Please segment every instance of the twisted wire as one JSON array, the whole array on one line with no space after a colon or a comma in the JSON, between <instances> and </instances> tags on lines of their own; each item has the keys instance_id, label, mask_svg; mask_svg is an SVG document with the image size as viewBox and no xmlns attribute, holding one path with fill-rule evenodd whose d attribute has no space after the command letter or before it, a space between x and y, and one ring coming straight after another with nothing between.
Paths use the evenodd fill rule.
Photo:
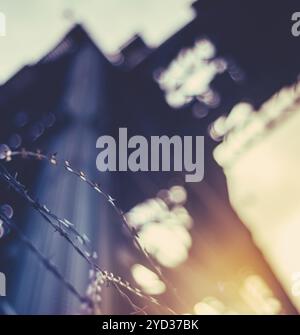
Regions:
<instances>
[{"instance_id":1,"label":"twisted wire","mask_svg":"<svg viewBox=\"0 0 300 335\"><path fill-rule=\"evenodd\" d=\"M116 276L112 273L101 269L94 261L91 253L87 251L77 244L65 229L73 225L68 220L60 218L51 212L45 205L41 205L38 201L33 199L29 194L24 185L21 184L16 178L12 176L2 164L0 164L0 179L4 180L11 187L37 211L55 230L59 232L62 237L74 248L74 250L88 262L92 269L99 272L105 281L109 282L116 286L123 288L138 297L167 310L171 313L176 314L170 307L162 304L155 298L145 294L139 289L131 286L131 285L128 281L124 280L119 276ZM39 153L31 153L29 156L41 159L49 158L48 157ZM76 238L83 245L85 240L74 228L71 232L76 232ZM6 160L10 160L12 156L15 156L20 154L24 155L24 151L19 152L13 152L11 156L8 151ZM51 163L56 165L58 160L56 160ZM54 160L53 155L49 160ZM57 221L56 225L52 220ZM80 174L82 179L84 180L82 174ZM127 300L131 299L127 295Z\"/></svg>"}]
</instances>

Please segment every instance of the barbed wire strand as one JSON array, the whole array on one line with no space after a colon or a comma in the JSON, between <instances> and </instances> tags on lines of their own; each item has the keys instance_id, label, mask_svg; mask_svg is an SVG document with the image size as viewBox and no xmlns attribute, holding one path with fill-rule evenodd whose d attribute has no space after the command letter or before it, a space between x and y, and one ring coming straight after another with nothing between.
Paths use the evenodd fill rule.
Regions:
<instances>
[{"instance_id":1,"label":"barbed wire strand","mask_svg":"<svg viewBox=\"0 0 300 335\"><path fill-rule=\"evenodd\" d=\"M79 293L79 291L68 281L65 278L59 271L55 265L46 257L42 254L39 250L25 235L19 228L15 223L6 216L0 212L0 217L1 221L5 224L7 228L13 230L19 240L34 254L47 270L53 274L69 291L72 294L82 303L88 304L91 308L93 304L91 300Z\"/></svg>"}]
</instances>

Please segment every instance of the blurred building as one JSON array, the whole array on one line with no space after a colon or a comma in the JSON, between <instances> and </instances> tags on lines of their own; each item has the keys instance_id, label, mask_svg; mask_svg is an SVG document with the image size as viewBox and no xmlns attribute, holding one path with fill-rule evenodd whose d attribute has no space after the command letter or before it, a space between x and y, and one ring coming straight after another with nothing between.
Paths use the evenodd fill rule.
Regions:
<instances>
[{"instance_id":1,"label":"blurred building","mask_svg":"<svg viewBox=\"0 0 300 335\"><path fill-rule=\"evenodd\" d=\"M289 14L293 5L272 4L272 20L265 20L270 15L268 5L233 1L221 3L199 0L193 6L197 14L194 20L155 50L147 46L139 36L135 36L114 59L107 59L80 25L76 26L57 46L36 64L25 67L0 88L0 108L1 112L0 139L12 148L23 147L58 153L58 157L68 160L99 182L119 202L122 209L127 211L151 198L165 199L174 185L186 188L187 195L185 206L193 223L189 230L192 243L185 258L174 267L165 262L164 271L184 298L185 303L178 303L170 292L161 292L160 299L182 313L239 313L292 314L297 312L247 231L229 204L224 174L211 155L217 143L211 139L209 130L212 122L222 115L226 115L238 101L247 101L257 107L284 85L295 82L300 69L299 44L289 33ZM98 252L101 266L121 275L135 285L136 264L148 265L122 229L119 219L105 201L91 192L84 183L40 162L24 161L9 162L11 171L18 171L18 177L37 197L57 214L67 218L90 237L93 246ZM103 134L117 136L119 127L127 127L130 135L206 135L205 158L205 180L198 184L184 184L182 175L172 173L100 173L96 171L96 139ZM78 303L55 278L44 269L29 252L27 253L13 235L8 235L1 243L1 267L6 271L9 283L8 299L0 305L3 313L78 313ZM88 267L51 229L10 190L1 187L1 201L10 203L15 209L15 220L31 239L58 267L63 274L83 293L88 285ZM131 307L111 286L103 291L103 313L131 313ZM148 311L157 312L151 305Z\"/></svg>"}]
</instances>

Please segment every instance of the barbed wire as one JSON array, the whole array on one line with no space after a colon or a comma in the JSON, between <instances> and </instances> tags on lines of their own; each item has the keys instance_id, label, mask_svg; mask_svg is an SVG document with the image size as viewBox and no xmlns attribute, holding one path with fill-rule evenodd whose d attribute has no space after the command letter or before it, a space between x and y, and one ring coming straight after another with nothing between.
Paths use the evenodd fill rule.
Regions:
<instances>
[{"instance_id":1,"label":"barbed wire","mask_svg":"<svg viewBox=\"0 0 300 335\"><path fill-rule=\"evenodd\" d=\"M90 276L91 282L86 292L85 296L83 295L68 281L65 278L59 271L55 265L46 257L39 250L25 235L12 220L11 220L0 211L0 222L6 225L7 228L13 230L21 242L34 254L47 270L53 274L69 291L73 295L80 301L83 311L88 313L100 315L101 313L100 302L102 301L101 294L102 290L101 287L105 282L105 278L102 273L91 270L92 275ZM140 308L135 304L132 301L118 286L119 285L114 285L120 295L126 299L135 311L137 313L147 314Z\"/></svg>"},{"instance_id":2,"label":"barbed wire","mask_svg":"<svg viewBox=\"0 0 300 335\"><path fill-rule=\"evenodd\" d=\"M120 219L123 225L129 233L130 236L133 240L133 242L146 259L152 269L165 284L172 292L181 305L186 305L178 294L177 289L169 281L164 275L160 267L153 260L151 256L145 248L140 244L138 233L135 228L131 227L126 218L125 214L122 210L117 204L117 201L109 194L102 189L99 184L93 181L82 171L75 169L68 160L60 161L57 159L57 154L48 155L44 154L39 150L35 152L26 150L25 147L19 151L12 151L10 150L6 151L5 158L6 161L11 161L15 157L27 158L31 158L45 161L49 163L53 166L59 166L59 161L65 170L79 178L95 191L102 196L112 207Z\"/></svg>"},{"instance_id":3,"label":"barbed wire","mask_svg":"<svg viewBox=\"0 0 300 335\"><path fill-rule=\"evenodd\" d=\"M90 277L91 281L87 289L87 296L94 302L93 309L94 310L91 310L90 306L84 306L84 310L88 313L99 314L103 314L101 313L101 309L102 295L101 297L102 289L103 285L104 287L105 281L102 274L98 272L91 270L90 273ZM118 285L114 285L119 294L125 299L127 300L134 310L136 314L137 313L147 314L144 309L145 308L141 308L134 303L133 302L124 292Z\"/></svg>"},{"instance_id":4,"label":"barbed wire","mask_svg":"<svg viewBox=\"0 0 300 335\"><path fill-rule=\"evenodd\" d=\"M70 230L73 234L75 233L76 240L74 240L65 229L74 226L71 222L65 219L61 219L50 211L45 205L41 205L38 201L33 199L29 194L24 185L21 184L16 178L12 176L2 164L0 164L0 178L6 182L42 216L55 230L59 232L62 237L66 239L69 244L74 248L76 252L84 258L88 262L92 269L100 273L104 280L110 282L115 286L121 287L138 297L169 311L172 314L176 314L173 309L168 306L162 304L155 298L149 295L144 294L140 289L131 286L129 282L124 280L119 276L115 276L113 273L103 270L94 262L93 255L77 244L78 239L81 245L85 245L86 237L81 235L74 229ZM22 150L21 152L15 152L7 151L5 160L10 161L12 157L21 155L22 158L31 157L50 160L51 164L57 165L56 157L53 155L49 158L45 155L43 155L39 152L35 153ZM80 172L75 174L84 180L84 175ZM109 199L110 203L114 201L110 196L106 195ZM132 300L127 296L127 301ZM52 220L56 221L58 223L54 224ZM66 163L65 168L70 166ZM100 187L98 192L102 193ZM89 186L93 182L89 181ZM131 306L135 305L132 301ZM29 155L24 154L29 152Z\"/></svg>"},{"instance_id":5,"label":"barbed wire","mask_svg":"<svg viewBox=\"0 0 300 335\"><path fill-rule=\"evenodd\" d=\"M46 257L42 254L38 248L31 242L19 228L15 223L0 211L0 218L1 222L5 224L7 228L13 230L19 240L34 254L47 270L51 272L69 291L73 295L83 304L86 304L92 308L94 303L88 296L85 296L79 293L79 291L68 281L65 278L59 271L55 265Z\"/></svg>"}]
</instances>

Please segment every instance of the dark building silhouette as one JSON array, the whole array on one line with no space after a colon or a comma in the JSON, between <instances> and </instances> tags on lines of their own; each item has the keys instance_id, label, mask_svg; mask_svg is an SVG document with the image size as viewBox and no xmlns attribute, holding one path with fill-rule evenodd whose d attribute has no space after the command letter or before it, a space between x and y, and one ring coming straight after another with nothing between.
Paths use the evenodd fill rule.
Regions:
<instances>
[{"instance_id":1,"label":"dark building silhouette","mask_svg":"<svg viewBox=\"0 0 300 335\"><path fill-rule=\"evenodd\" d=\"M165 270L166 274L185 297L189 308L204 295L218 295L218 281L229 281L240 268L247 264L264 278L282 302L285 314L296 312L260 253L255 247L250 236L229 205L223 173L212 158L212 150L215 144L208 135L208 126L220 115L228 113L233 105L242 99L258 106L280 88L295 81L300 69L299 54L300 44L290 34L289 15L293 5L272 4L272 15L264 3L229 1L218 3L214 1L199 1L194 4L197 15L194 20L156 49L151 49L137 36L121 50L121 57L118 64L111 63L89 37L82 25L75 26L56 47L36 64L25 67L0 88L0 140L12 147L20 136L23 147L58 153L58 158L70 160L76 166L101 184L118 202L124 211L175 183L183 183L182 175L172 173L101 173L96 170L96 139L103 134L117 136L119 127L127 127L129 135L202 135L206 136L205 155L205 181L187 185L189 196L188 207L194 218L193 243L189 260L173 271ZM18 171L18 177L38 199L58 214L69 219L91 238L91 244L99 254L99 264L133 282L128 268L135 262L145 262L123 230L118 218L105 201L98 197L79 180L67 175L61 169L54 169L41 162L16 160L8 164L10 171ZM45 313L78 313L79 304L58 281L39 264L31 253L26 251L12 233L0 243L0 269L7 273L9 294L6 300L1 300L2 313L40 314ZM235 81L229 70L215 77L211 84L222 100L216 108L209 108L206 117L196 117L191 111L203 107L203 102L195 99L176 110L167 104L163 91L154 79L156 72L167 67L183 48L191 48L200 37L207 37L215 44L218 56L228 60L228 64L242 74L242 80ZM15 210L14 219L27 235L58 267L63 274L83 293L88 285L88 267L86 263L15 194L2 185L0 190L1 202L11 204ZM103 313L130 313L132 307L110 287L103 292ZM168 291L161 299L184 313L187 307L179 305ZM236 254L239 249L239 257L230 263ZM273 20L264 20L271 14Z\"/></svg>"}]
</instances>

